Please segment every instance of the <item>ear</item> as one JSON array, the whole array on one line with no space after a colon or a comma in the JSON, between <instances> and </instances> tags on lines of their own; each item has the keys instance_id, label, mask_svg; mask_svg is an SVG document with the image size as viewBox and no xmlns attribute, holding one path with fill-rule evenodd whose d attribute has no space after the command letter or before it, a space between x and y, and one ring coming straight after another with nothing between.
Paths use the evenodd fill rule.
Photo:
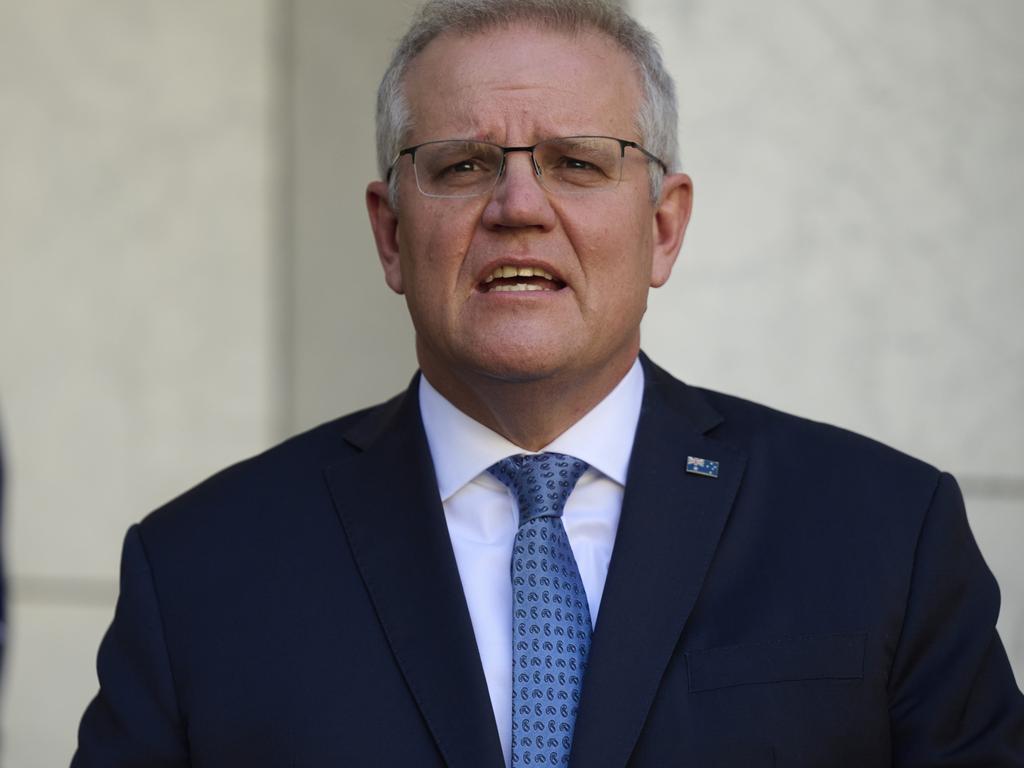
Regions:
<instances>
[{"instance_id":1,"label":"ear","mask_svg":"<svg viewBox=\"0 0 1024 768\"><path fill-rule=\"evenodd\" d=\"M692 181L687 174L667 174L663 180L661 194L653 215L653 251L651 287L661 287L668 279L682 244L692 209L693 191Z\"/></svg>"},{"instance_id":2,"label":"ear","mask_svg":"<svg viewBox=\"0 0 1024 768\"><path fill-rule=\"evenodd\" d=\"M398 229L398 216L388 200L388 184L384 181L373 181L366 188L366 205L375 242L387 285L395 292L401 295L404 291L401 270Z\"/></svg>"}]
</instances>

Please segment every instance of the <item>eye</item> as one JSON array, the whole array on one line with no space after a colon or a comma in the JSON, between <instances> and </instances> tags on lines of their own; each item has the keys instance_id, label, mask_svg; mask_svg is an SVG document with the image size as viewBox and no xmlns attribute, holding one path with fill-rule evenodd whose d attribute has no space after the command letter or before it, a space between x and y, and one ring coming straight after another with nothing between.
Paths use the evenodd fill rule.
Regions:
<instances>
[{"instance_id":1,"label":"eye","mask_svg":"<svg viewBox=\"0 0 1024 768\"><path fill-rule=\"evenodd\" d=\"M442 173L449 174L455 174L473 172L481 170L480 163L475 159L464 159L451 164L442 170Z\"/></svg>"},{"instance_id":2,"label":"eye","mask_svg":"<svg viewBox=\"0 0 1024 768\"><path fill-rule=\"evenodd\" d=\"M598 166L588 161L573 157L563 156L559 161L556 167L568 170L577 171L585 171L596 172L601 170Z\"/></svg>"},{"instance_id":3,"label":"eye","mask_svg":"<svg viewBox=\"0 0 1024 768\"><path fill-rule=\"evenodd\" d=\"M446 178L487 175L493 172L494 164L489 158L481 156L469 156L452 160L446 159L439 163L437 170L432 172L436 178Z\"/></svg>"}]
</instances>

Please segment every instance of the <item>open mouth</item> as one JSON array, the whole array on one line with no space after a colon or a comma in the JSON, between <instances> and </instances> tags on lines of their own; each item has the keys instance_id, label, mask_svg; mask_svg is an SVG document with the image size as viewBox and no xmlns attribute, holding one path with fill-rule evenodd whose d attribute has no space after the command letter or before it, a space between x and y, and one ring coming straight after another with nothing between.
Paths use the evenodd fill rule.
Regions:
<instances>
[{"instance_id":1,"label":"open mouth","mask_svg":"<svg viewBox=\"0 0 1024 768\"><path fill-rule=\"evenodd\" d=\"M557 279L550 273L539 267L531 267L503 265L494 269L478 286L481 292L522 292L555 291L565 287L565 283Z\"/></svg>"}]
</instances>

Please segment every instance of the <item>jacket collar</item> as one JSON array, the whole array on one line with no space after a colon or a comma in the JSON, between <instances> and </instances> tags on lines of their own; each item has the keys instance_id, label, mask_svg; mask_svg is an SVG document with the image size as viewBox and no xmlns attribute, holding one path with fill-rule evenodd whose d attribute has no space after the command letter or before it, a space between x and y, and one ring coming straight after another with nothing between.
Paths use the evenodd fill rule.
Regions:
<instances>
[{"instance_id":1,"label":"jacket collar","mask_svg":"<svg viewBox=\"0 0 1024 768\"><path fill-rule=\"evenodd\" d=\"M741 451L710 434L723 420L700 392L680 383L643 356L647 385L628 475L619 528L595 630L575 731L571 764L591 768L620 768L626 764L642 729L661 680L699 594L739 488L747 459ZM689 457L718 461L718 477L701 476L686 471Z\"/></svg>"},{"instance_id":2,"label":"jacket collar","mask_svg":"<svg viewBox=\"0 0 1024 768\"><path fill-rule=\"evenodd\" d=\"M503 758L483 672L437 488L434 470L420 420L415 377L407 392L378 408L345 434L345 439L360 452L325 470L337 514L345 530L356 563L398 665L447 765L457 768L502 767Z\"/></svg>"}]
</instances>

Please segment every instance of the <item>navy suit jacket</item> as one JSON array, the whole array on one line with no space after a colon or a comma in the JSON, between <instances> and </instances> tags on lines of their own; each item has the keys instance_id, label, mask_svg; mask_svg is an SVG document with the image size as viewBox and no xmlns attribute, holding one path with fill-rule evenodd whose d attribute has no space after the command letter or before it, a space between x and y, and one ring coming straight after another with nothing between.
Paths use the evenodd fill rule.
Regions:
<instances>
[{"instance_id":1,"label":"navy suit jacket","mask_svg":"<svg viewBox=\"0 0 1024 768\"><path fill-rule=\"evenodd\" d=\"M969 532L959 491L949 475L862 437L678 382L645 359L646 387L617 535L576 723L572 765L580 768L757 766L1024 766L1024 704L997 634L998 589ZM496 727L420 418L415 381L408 391L385 404L331 422L222 472L147 517L126 534L119 606L99 652L100 691L83 716L74 767L440 766L498 768L503 764ZM686 473L688 455L720 462L717 479Z\"/></svg>"}]
</instances>

